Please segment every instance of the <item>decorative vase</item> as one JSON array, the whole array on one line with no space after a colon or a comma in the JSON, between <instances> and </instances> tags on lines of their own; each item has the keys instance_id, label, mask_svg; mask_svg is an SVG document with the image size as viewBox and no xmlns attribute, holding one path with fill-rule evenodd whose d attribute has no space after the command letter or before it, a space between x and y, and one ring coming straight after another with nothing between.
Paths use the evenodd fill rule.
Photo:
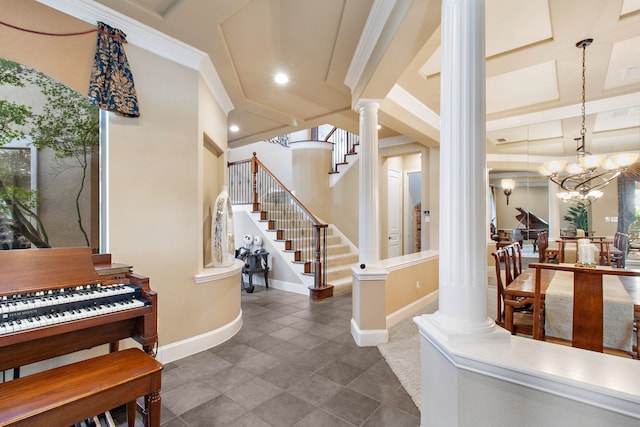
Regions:
<instances>
[{"instance_id":1,"label":"decorative vase","mask_svg":"<svg viewBox=\"0 0 640 427\"><path fill-rule=\"evenodd\" d=\"M223 189L216 199L214 206L212 218L211 237L211 248L212 262L214 267L228 267L233 264L235 256L235 246L232 207L226 187L223 187Z\"/></svg>"}]
</instances>

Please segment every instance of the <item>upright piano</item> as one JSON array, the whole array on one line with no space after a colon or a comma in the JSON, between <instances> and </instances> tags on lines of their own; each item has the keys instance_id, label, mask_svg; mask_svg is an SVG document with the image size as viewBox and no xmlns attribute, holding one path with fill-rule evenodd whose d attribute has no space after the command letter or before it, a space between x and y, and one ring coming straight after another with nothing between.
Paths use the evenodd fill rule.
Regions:
<instances>
[{"instance_id":1,"label":"upright piano","mask_svg":"<svg viewBox=\"0 0 640 427\"><path fill-rule=\"evenodd\" d=\"M521 247L524 240L532 240L534 253L537 251L537 239L538 233L545 231L549 232L549 224L544 220L533 213L526 210L520 207L516 208L520 213L515 217L519 221L517 226L513 230L512 241L518 241Z\"/></svg>"},{"instance_id":2,"label":"upright piano","mask_svg":"<svg viewBox=\"0 0 640 427\"><path fill-rule=\"evenodd\" d=\"M48 248L0 251L0 370L7 370L104 344L110 344L110 351L116 351L120 340L131 338L140 343L145 352L154 355L157 342L157 294L149 287L149 279L132 272L130 267L123 264L112 264L110 254L91 255L90 248Z\"/></svg>"}]
</instances>

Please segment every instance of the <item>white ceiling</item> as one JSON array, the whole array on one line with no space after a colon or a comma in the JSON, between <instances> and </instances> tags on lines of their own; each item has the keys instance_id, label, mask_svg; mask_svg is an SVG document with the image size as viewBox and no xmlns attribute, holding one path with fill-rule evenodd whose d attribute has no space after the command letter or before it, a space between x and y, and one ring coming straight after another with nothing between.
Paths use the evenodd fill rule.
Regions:
<instances>
[{"instance_id":1,"label":"white ceiling","mask_svg":"<svg viewBox=\"0 0 640 427\"><path fill-rule=\"evenodd\" d=\"M438 145L440 10L440 1L427 0L97 0L104 5L207 53L233 104L228 123L240 126L240 132L228 135L230 147L329 122L355 132L358 128L358 115L351 107L359 97L383 99L379 116L381 139L400 135L429 146ZM527 167L546 156L575 156L575 138L580 134L581 50L574 45L585 37L595 39L586 51L587 149L593 152L640 150L640 0L486 0L487 154L495 170L522 168L522 163L512 161L515 155L528 155ZM274 84L272 78L279 69L289 73L291 81L285 88ZM358 78L351 80L356 70Z\"/></svg>"}]
</instances>

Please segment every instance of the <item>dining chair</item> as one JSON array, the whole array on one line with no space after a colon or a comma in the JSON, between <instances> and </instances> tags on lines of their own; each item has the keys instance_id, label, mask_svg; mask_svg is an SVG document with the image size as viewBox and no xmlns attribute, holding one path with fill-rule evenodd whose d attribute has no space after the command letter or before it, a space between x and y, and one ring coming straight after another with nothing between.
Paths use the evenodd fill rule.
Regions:
<instances>
[{"instance_id":1,"label":"dining chair","mask_svg":"<svg viewBox=\"0 0 640 427\"><path fill-rule=\"evenodd\" d=\"M610 264L615 266L619 268L625 268L626 264L626 258L629 242L629 237L626 233L616 232L614 238L613 247L610 248Z\"/></svg>"},{"instance_id":2,"label":"dining chair","mask_svg":"<svg viewBox=\"0 0 640 427\"><path fill-rule=\"evenodd\" d=\"M497 295L496 316L495 322L500 326L504 327L504 316L505 312L504 307L504 291L506 286L512 281L510 265L511 261L506 249L502 247L493 252L492 255L494 259L495 272L496 276Z\"/></svg>"},{"instance_id":3,"label":"dining chair","mask_svg":"<svg viewBox=\"0 0 640 427\"><path fill-rule=\"evenodd\" d=\"M640 360L640 306L636 305L634 307L634 329L636 336L635 344L632 347L633 356L635 360Z\"/></svg>"},{"instance_id":4,"label":"dining chair","mask_svg":"<svg viewBox=\"0 0 640 427\"><path fill-rule=\"evenodd\" d=\"M514 279L520 275L522 271L522 256L521 247L518 242L515 242L505 247L510 260L511 266L510 264L511 279Z\"/></svg>"},{"instance_id":5,"label":"dining chair","mask_svg":"<svg viewBox=\"0 0 640 427\"><path fill-rule=\"evenodd\" d=\"M514 279L512 269L513 259L509 252L508 247L498 249L492 253L494 260L496 274L497 294L496 319L495 323L508 330L513 334L522 333L532 335L533 313L532 306L533 298L527 298L511 299L505 297L505 289ZM517 247L511 249L517 251ZM516 313L518 319L515 321ZM519 249L519 244L515 244Z\"/></svg>"},{"instance_id":6,"label":"dining chair","mask_svg":"<svg viewBox=\"0 0 640 427\"><path fill-rule=\"evenodd\" d=\"M539 263L547 263L556 262L557 264L558 258L559 250L555 248L549 248L549 237L547 231L539 232L537 237L539 252Z\"/></svg>"}]
</instances>

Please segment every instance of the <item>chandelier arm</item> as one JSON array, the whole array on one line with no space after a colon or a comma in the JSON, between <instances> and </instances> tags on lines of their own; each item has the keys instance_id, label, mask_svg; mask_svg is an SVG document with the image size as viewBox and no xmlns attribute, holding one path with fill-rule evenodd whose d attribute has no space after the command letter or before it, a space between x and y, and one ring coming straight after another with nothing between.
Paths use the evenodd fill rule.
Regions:
<instances>
[{"instance_id":1,"label":"chandelier arm","mask_svg":"<svg viewBox=\"0 0 640 427\"><path fill-rule=\"evenodd\" d=\"M615 179L622 173L619 169L614 171L606 171L595 174L587 174L569 175L565 177L558 183L557 181L553 180L552 181L559 185L566 191L572 192L572 190L581 194L586 194L590 191L599 190L607 186L611 181Z\"/></svg>"},{"instance_id":2,"label":"chandelier arm","mask_svg":"<svg viewBox=\"0 0 640 427\"><path fill-rule=\"evenodd\" d=\"M562 185L562 179L561 181L557 175L551 175L550 177L549 175L549 180L556 184L557 185L562 186L560 187L564 188Z\"/></svg>"}]
</instances>

